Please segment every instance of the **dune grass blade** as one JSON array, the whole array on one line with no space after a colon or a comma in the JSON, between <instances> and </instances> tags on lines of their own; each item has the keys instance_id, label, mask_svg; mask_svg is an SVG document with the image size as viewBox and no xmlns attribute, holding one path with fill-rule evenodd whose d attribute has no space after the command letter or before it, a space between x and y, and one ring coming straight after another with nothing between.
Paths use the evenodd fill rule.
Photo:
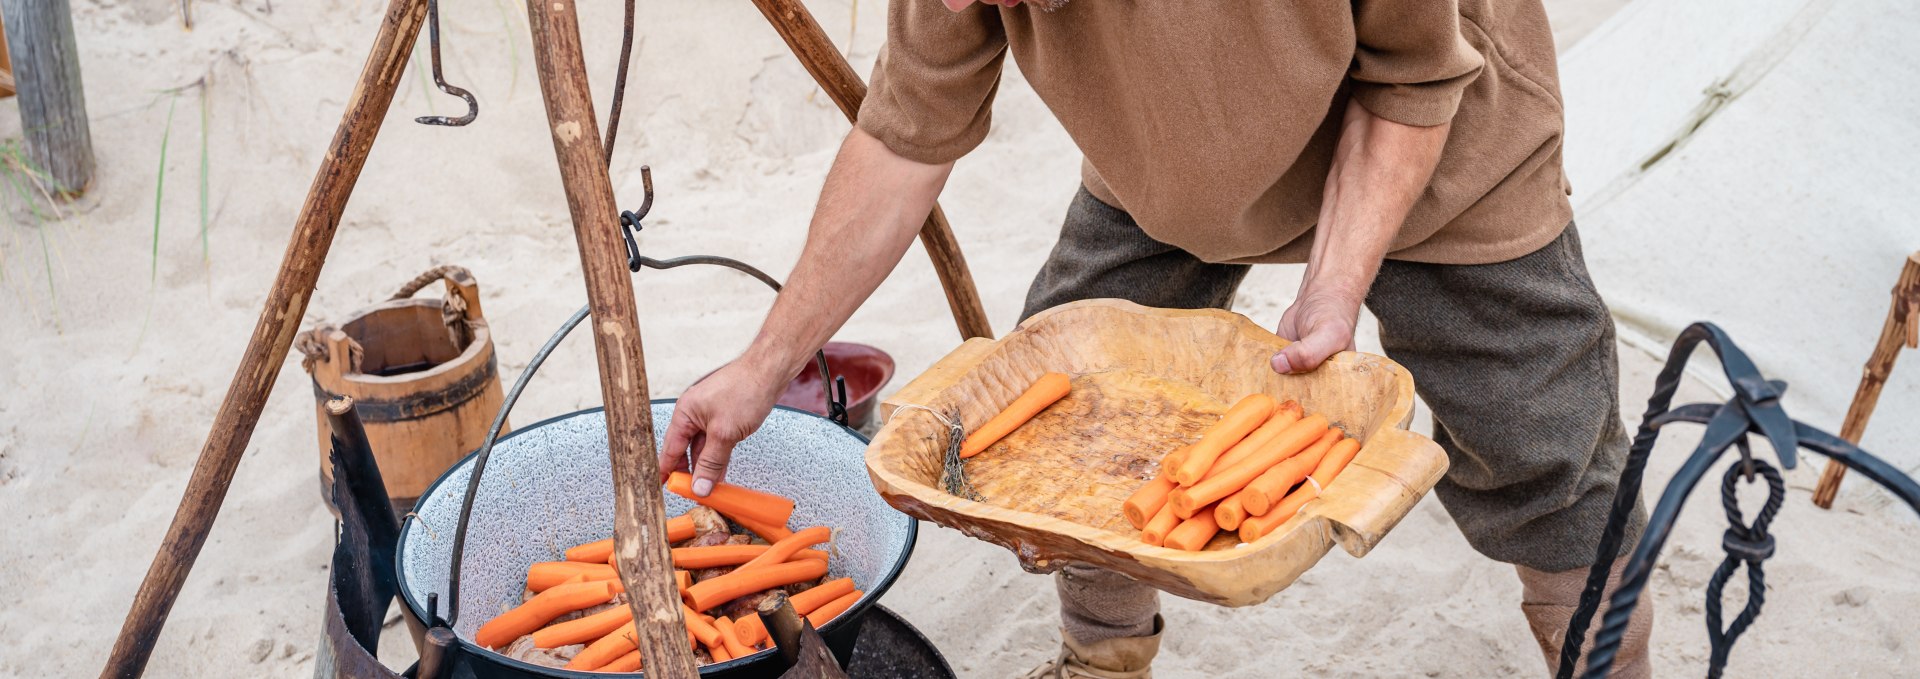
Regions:
<instances>
[{"instance_id":1,"label":"dune grass blade","mask_svg":"<svg viewBox=\"0 0 1920 679\"><path fill-rule=\"evenodd\" d=\"M209 201L209 173L210 159L209 150L210 96L207 85L204 81L199 89L201 118L200 123L200 160L199 193L200 239L202 247L203 264L210 264L210 249L208 239L208 232L210 224Z\"/></svg>"},{"instance_id":2,"label":"dune grass blade","mask_svg":"<svg viewBox=\"0 0 1920 679\"><path fill-rule=\"evenodd\" d=\"M162 204L164 193L164 182L166 174L168 148L170 140L171 127L178 98L177 94L170 98L168 114L166 118L159 154L159 165L156 180L153 226L150 259L150 287L157 282L158 240L161 228Z\"/></svg>"}]
</instances>

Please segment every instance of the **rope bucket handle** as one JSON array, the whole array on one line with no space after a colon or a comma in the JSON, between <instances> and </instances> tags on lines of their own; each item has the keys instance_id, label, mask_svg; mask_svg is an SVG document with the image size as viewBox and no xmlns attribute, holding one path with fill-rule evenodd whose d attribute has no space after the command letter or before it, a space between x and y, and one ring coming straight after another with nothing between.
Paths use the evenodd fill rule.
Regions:
<instances>
[{"instance_id":1,"label":"rope bucket handle","mask_svg":"<svg viewBox=\"0 0 1920 679\"><path fill-rule=\"evenodd\" d=\"M447 290L442 303L442 320L457 350L464 352L473 342L473 325L485 322L481 311L477 283L468 269L460 265L446 264L430 268L403 284L387 301L408 299L435 282L446 282ZM341 367L343 372L359 372L363 349L354 339L339 332L338 327L330 323L320 325L296 336L292 349L302 354L302 366L310 375L318 364L344 352L345 365Z\"/></svg>"}]
</instances>

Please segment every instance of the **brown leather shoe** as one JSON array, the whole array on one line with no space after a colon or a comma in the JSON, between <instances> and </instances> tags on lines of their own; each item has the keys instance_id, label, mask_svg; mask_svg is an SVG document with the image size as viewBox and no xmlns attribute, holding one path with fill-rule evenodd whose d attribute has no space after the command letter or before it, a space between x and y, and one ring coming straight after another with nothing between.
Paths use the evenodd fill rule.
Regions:
<instances>
[{"instance_id":1,"label":"brown leather shoe","mask_svg":"<svg viewBox=\"0 0 1920 679\"><path fill-rule=\"evenodd\" d=\"M1162 618L1155 615L1152 635L1141 637L1120 637L1087 644L1079 643L1062 629L1062 648L1058 656L1023 675L1023 679L1151 679L1151 664L1159 648L1163 626Z\"/></svg>"},{"instance_id":2,"label":"brown leather shoe","mask_svg":"<svg viewBox=\"0 0 1920 679\"><path fill-rule=\"evenodd\" d=\"M1588 569L1580 569L1551 573L1516 565L1523 588L1521 607L1548 667L1549 675L1557 670L1564 639L1587 579ZM1621 679L1647 679L1651 677L1649 645L1654 606L1650 594L1644 594L1635 608L1612 666L1611 677ZM1589 626L1582 656L1575 672L1576 677L1585 672L1587 656L1594 644L1593 639L1608 608L1608 599L1603 598L1601 607ZM1627 559L1617 559L1602 595L1610 598L1618 584Z\"/></svg>"}]
</instances>

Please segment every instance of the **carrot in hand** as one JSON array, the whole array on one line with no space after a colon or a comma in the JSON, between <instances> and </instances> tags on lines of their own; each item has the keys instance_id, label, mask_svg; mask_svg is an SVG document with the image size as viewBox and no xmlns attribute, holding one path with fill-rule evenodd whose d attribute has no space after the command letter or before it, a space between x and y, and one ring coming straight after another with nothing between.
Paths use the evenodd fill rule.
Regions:
<instances>
[{"instance_id":1,"label":"carrot in hand","mask_svg":"<svg viewBox=\"0 0 1920 679\"><path fill-rule=\"evenodd\" d=\"M856 590L817 608L804 617L816 628L820 628L851 607L861 598L863 592Z\"/></svg>"},{"instance_id":2,"label":"carrot in hand","mask_svg":"<svg viewBox=\"0 0 1920 679\"><path fill-rule=\"evenodd\" d=\"M1295 422L1270 439L1270 443L1237 464L1224 470L1216 469L1212 475L1189 487L1177 490L1170 494L1168 501L1174 508L1176 515L1189 519L1202 506L1216 502L1240 491L1252 481L1311 445L1327 431L1327 420L1321 415L1313 415Z\"/></svg>"},{"instance_id":3,"label":"carrot in hand","mask_svg":"<svg viewBox=\"0 0 1920 679\"><path fill-rule=\"evenodd\" d=\"M614 592L607 581L596 581L557 585L542 592L518 606L499 615L483 624L475 633L474 641L484 647L491 648L506 646L521 636L531 633L559 616L612 600Z\"/></svg>"},{"instance_id":4,"label":"carrot in hand","mask_svg":"<svg viewBox=\"0 0 1920 679\"><path fill-rule=\"evenodd\" d=\"M1163 546L1188 551L1200 551L1218 532L1218 525L1214 517L1214 507L1208 506L1199 511L1192 517L1183 521L1164 538Z\"/></svg>"},{"instance_id":5,"label":"carrot in hand","mask_svg":"<svg viewBox=\"0 0 1920 679\"><path fill-rule=\"evenodd\" d=\"M793 500L774 494L755 490L723 482L715 483L708 497L697 497L692 490L692 477L685 472L674 472L669 476L667 487L671 492L731 516L748 518L763 524L784 525L789 520L795 505Z\"/></svg>"},{"instance_id":6,"label":"carrot in hand","mask_svg":"<svg viewBox=\"0 0 1920 679\"><path fill-rule=\"evenodd\" d=\"M1165 503L1168 495L1176 486L1167 470L1163 467L1161 473L1133 493L1123 504L1123 513L1131 525L1138 529L1143 528Z\"/></svg>"},{"instance_id":7,"label":"carrot in hand","mask_svg":"<svg viewBox=\"0 0 1920 679\"><path fill-rule=\"evenodd\" d=\"M759 566L749 569L739 569L695 584L688 588L684 598L693 610L704 611L739 597L773 588L819 578L827 573L827 562L815 559L799 559L794 561Z\"/></svg>"},{"instance_id":8,"label":"carrot in hand","mask_svg":"<svg viewBox=\"0 0 1920 679\"><path fill-rule=\"evenodd\" d=\"M1180 524L1180 519L1174 515L1171 505L1163 505L1147 523L1142 530L1141 540L1151 545L1162 546L1167 535Z\"/></svg>"},{"instance_id":9,"label":"carrot in hand","mask_svg":"<svg viewBox=\"0 0 1920 679\"><path fill-rule=\"evenodd\" d=\"M831 536L829 529L823 526L815 526L794 533L788 537L775 543L743 565L743 569L787 561L802 552L809 551L807 547L827 542Z\"/></svg>"},{"instance_id":10,"label":"carrot in hand","mask_svg":"<svg viewBox=\"0 0 1920 679\"><path fill-rule=\"evenodd\" d=\"M1252 394L1235 403L1204 435L1201 440L1191 446L1181 464L1174 472L1174 479L1179 485L1188 486L1201 480L1219 457L1266 421L1276 405L1274 399L1264 394Z\"/></svg>"},{"instance_id":11,"label":"carrot in hand","mask_svg":"<svg viewBox=\"0 0 1920 679\"><path fill-rule=\"evenodd\" d=\"M1299 483L1314 470L1324 456L1343 437L1339 429L1329 428L1311 447L1275 465L1246 485L1247 495L1242 502L1250 517L1268 514L1273 505L1277 504L1295 484Z\"/></svg>"},{"instance_id":12,"label":"carrot in hand","mask_svg":"<svg viewBox=\"0 0 1920 679\"><path fill-rule=\"evenodd\" d=\"M1070 393L1070 377L1064 374L1050 372L1043 375L1006 407L973 431L963 442L959 457L969 458L980 453L1031 419L1045 409Z\"/></svg>"}]
</instances>

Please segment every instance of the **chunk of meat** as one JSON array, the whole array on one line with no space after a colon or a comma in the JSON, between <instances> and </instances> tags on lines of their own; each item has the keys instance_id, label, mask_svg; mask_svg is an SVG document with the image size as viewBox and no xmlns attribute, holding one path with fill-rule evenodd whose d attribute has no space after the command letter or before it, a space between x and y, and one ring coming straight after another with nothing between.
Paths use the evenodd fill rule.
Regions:
<instances>
[{"instance_id":1,"label":"chunk of meat","mask_svg":"<svg viewBox=\"0 0 1920 679\"><path fill-rule=\"evenodd\" d=\"M703 535L715 532L729 532L727 521L724 517L713 509L703 506L696 506L685 513L693 520L696 535Z\"/></svg>"},{"instance_id":2,"label":"chunk of meat","mask_svg":"<svg viewBox=\"0 0 1920 679\"><path fill-rule=\"evenodd\" d=\"M535 646L531 635L523 635L507 646L501 653L517 660L543 666L558 668L564 667L577 654L585 648L585 644L576 644L547 649L540 649Z\"/></svg>"}]
</instances>

